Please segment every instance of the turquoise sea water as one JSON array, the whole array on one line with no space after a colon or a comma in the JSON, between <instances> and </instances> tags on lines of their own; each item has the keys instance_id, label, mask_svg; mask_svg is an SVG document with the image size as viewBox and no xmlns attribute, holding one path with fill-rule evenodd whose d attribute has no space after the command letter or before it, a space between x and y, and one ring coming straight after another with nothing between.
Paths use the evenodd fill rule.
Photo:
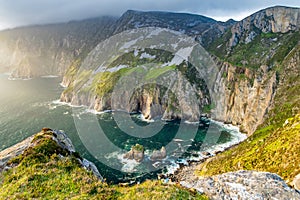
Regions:
<instances>
[{"instance_id":1,"label":"turquoise sea water","mask_svg":"<svg viewBox=\"0 0 300 200\"><path fill-rule=\"evenodd\" d=\"M129 119L138 127L146 128L155 125L161 128L153 136L141 138L126 133L125 128L138 135L140 130L128 122L129 118L122 118L122 114L118 113L105 113L96 115L87 111L85 107L72 108L71 106L56 103L63 89L59 84L62 78L37 78L29 80L8 80L8 75L2 74L0 78L0 151L38 132L44 127L65 131L72 141L77 151L86 158L94 162L102 175L106 178L108 182L122 182L156 177L158 173L165 172L170 169L178 167L178 163L190 157L194 159L201 157L199 151L212 145L206 134L208 129L211 138L218 137L215 141L220 145L229 145L230 141L236 141L240 139L235 133L218 124L205 120L198 124L189 124L178 121L167 122L159 120L151 123L143 121L140 119L138 114L132 114ZM131 146L138 143L143 145L146 150L146 156L143 162L139 163L123 159L122 153L130 150ZM163 146L168 146L167 150L168 158L161 161L151 161L149 158L153 150L161 148ZM98 129L95 123L96 121L103 131L102 135L97 133ZM183 136L178 136L178 132L184 133ZM118 114L118 120L116 120L115 114ZM206 137L206 141L203 145L203 143ZM122 169L122 172L116 169Z\"/></svg>"}]
</instances>

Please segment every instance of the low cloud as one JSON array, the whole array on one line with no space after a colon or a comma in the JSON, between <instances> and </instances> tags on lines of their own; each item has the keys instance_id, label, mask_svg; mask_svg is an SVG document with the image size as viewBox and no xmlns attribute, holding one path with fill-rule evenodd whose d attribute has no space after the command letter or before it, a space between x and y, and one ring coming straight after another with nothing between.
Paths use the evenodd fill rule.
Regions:
<instances>
[{"instance_id":1,"label":"low cloud","mask_svg":"<svg viewBox=\"0 0 300 200\"><path fill-rule=\"evenodd\" d=\"M178 12L186 12L200 14L212 17L216 19L223 20L234 18L238 20L245 17L251 13L260 9L276 5L295 6L299 8L300 4L299 0L277 0L275 4L273 0L248 0L244 1L238 0L207 0L203 1L197 0L124 0L121 1L113 0L60 0L43 1L41 0L9 0L0 0L0 28L7 27L12 27L30 24L38 24L60 22L75 20L99 16L106 15L120 16L124 12L129 9L150 11L148 10L160 10Z\"/></svg>"}]
</instances>

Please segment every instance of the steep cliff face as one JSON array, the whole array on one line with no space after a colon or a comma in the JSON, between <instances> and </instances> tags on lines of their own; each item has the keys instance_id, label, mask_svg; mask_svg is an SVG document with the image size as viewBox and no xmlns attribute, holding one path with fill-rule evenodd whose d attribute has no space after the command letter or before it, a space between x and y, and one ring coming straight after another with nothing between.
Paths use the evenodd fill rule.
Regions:
<instances>
[{"instance_id":1,"label":"steep cliff face","mask_svg":"<svg viewBox=\"0 0 300 200\"><path fill-rule=\"evenodd\" d=\"M68 80L73 80L68 83L67 78L64 79L68 86L61 96L62 101L69 102L74 105L86 105L97 111L110 110L121 110L129 112L141 112L145 119L151 119L159 117L166 119L182 119L195 121L199 119L201 109L210 103L209 95L206 86L200 87L202 79L198 77L196 69L187 62L190 53L181 53L184 51L191 51L192 43L195 43L193 39L185 37L180 37L177 33L164 29L156 29L150 28L149 31L139 30L141 35L129 36L128 32L124 38L112 39L100 44L89 55L80 66L75 76L70 73ZM146 39L154 48L137 49L133 47L131 52L128 47L119 55L109 48L123 49L111 43L118 41L117 45L124 47L124 44L133 43L144 43ZM174 46L161 38L166 36L174 42ZM166 43L167 47L163 47L162 41ZM156 49L154 45L159 45L160 49ZM107 55L102 52L104 48ZM196 97L201 97L200 101ZM130 39L126 42L122 41ZM182 42L186 39L186 43Z\"/></svg>"},{"instance_id":2,"label":"steep cliff face","mask_svg":"<svg viewBox=\"0 0 300 200\"><path fill-rule=\"evenodd\" d=\"M1 39L0 50L1 56L0 63L1 67L7 67L12 73L12 77L19 78L26 78L45 75L64 75L65 71L76 58L81 57L85 57L90 50L99 42L111 35L112 30L111 26L115 22L115 18L108 17L99 18L59 24L34 26L13 29L0 32L0 41Z\"/></svg>"},{"instance_id":3,"label":"steep cliff face","mask_svg":"<svg viewBox=\"0 0 300 200\"><path fill-rule=\"evenodd\" d=\"M299 8L273 7L258 12L239 22L230 21L222 23L206 17L196 15L176 13L127 11L122 17L117 20L112 18L103 18L63 24L22 28L1 32L0 36L3 40L0 50L2 56L1 65L11 67L14 77L28 78L34 76L52 74L64 75L62 84L66 89L61 96L61 100L76 105L86 105L98 111L109 109L119 109L129 111L141 111L146 118L161 116L166 119L183 118L179 106L185 109L185 116L189 116L189 119L195 119L200 113L207 112L211 114L213 118L240 126L243 131L251 134L262 121L273 102L274 95L280 85L277 84L282 75L278 70L300 39L299 29L300 25ZM173 57L157 58L165 56L163 52L151 52L149 58L136 59L149 52L141 52L134 56L134 52L126 58L118 55L111 55L112 66L108 66L104 59L106 52L115 52L125 47L116 45L109 47L104 51L95 48L98 43L106 38L124 31L145 27L160 27L178 31L186 34L201 44L211 53L216 56L217 70L216 76L210 77L214 83L206 88L201 86L203 81L198 77L194 77L195 71L181 63L162 65L172 61ZM116 83L122 76L132 72L137 73L142 65L154 61L156 66L147 65L145 74L149 77L156 78L160 75L173 70L179 70L182 75L176 75L177 85L169 88L177 95L177 99L169 96L165 98L162 94L166 90L161 86L141 87L132 94L120 91L119 105L112 105L110 96ZM200 112L195 108L187 103L190 91L196 91ZM192 81L193 89L189 88L182 82L183 78ZM156 46L148 49L158 49L160 44L156 44ZM164 79L165 83L173 81L170 79ZM156 35L160 33L154 31L151 35ZM209 97L214 93L215 100ZM174 43L171 49L179 45ZM82 27L86 27L86 31L82 31ZM136 42L131 39L132 45ZM130 45L130 41L126 45Z\"/></svg>"},{"instance_id":4,"label":"steep cliff face","mask_svg":"<svg viewBox=\"0 0 300 200\"><path fill-rule=\"evenodd\" d=\"M251 135L263 121L274 102L274 96L279 86L278 83L282 77L279 68L283 68L288 64L283 62L297 44L300 39L298 17L299 9L280 7L275 7L260 11L237 23L227 32L225 27L220 33L220 38L215 38L206 48L217 57L214 57L216 63L213 77L209 72L213 69L208 69L202 70L202 75L211 79L203 81L212 83L206 89L201 87L200 80L194 85L197 89L198 105L202 113L207 112L211 114L212 118L236 125L240 126L241 130ZM143 88L132 97L130 103L126 102L130 95L124 92L119 100L118 108L129 112L134 111L141 111L146 118L158 116L168 119L181 118L179 105L184 105L188 100L184 98L190 92L184 87L179 87L175 90L178 94L182 93L177 102L164 99L161 96L162 88L154 87L151 93ZM115 33L132 28L151 26L159 26L171 28L175 30L182 26L186 34L193 36L197 36L194 31L200 31L209 32L207 28L208 24L217 25L221 25L216 22L206 18L194 16L175 14L166 19L163 17L166 13L148 13L129 11L118 20ZM61 100L69 102L78 105L83 104L88 105L98 111L108 109L112 109L111 98L107 95L102 94L92 97L94 93L74 92L72 84L62 95ZM184 106L185 113L191 113L191 119L195 119L200 114L193 111L196 109L189 106ZM227 52L228 43L232 41L231 37L237 36L244 39L231 46L230 53ZM197 71L189 70L184 78L198 79L192 75L199 73ZM108 83L115 79L99 76L98 80ZM187 27L188 20L193 20L199 24L192 27ZM73 76L66 76L66 85L70 85ZM253 30L257 31L250 38L246 35ZM173 18L177 20L174 24L165 23ZM114 67L128 63L121 63L115 64ZM181 77L177 77L180 86ZM96 54L90 57L97 58ZM101 88L106 88L105 83ZM164 80L169 83L172 80ZM81 73L81 78L85 75ZM210 99L212 95L214 99ZM166 60L163 62L170 62Z\"/></svg>"},{"instance_id":5,"label":"steep cliff face","mask_svg":"<svg viewBox=\"0 0 300 200\"><path fill-rule=\"evenodd\" d=\"M256 130L257 126L263 122L264 117L273 101L273 100L277 85L276 73L273 71L268 71L267 66L262 66L256 71L247 68L237 67L225 62L221 66L219 77L219 80L216 80L216 87L222 87L225 88L219 91L224 91L224 93L220 94L220 98L218 101L218 105L212 111L212 116L218 120L240 126L241 131L251 134Z\"/></svg>"},{"instance_id":6,"label":"steep cliff face","mask_svg":"<svg viewBox=\"0 0 300 200\"><path fill-rule=\"evenodd\" d=\"M269 8L258 12L248 17L241 21L236 23L231 29L232 36L229 42L229 47L235 46L240 42L244 43L248 43L252 41L256 36L262 33L286 33L292 31L299 30L300 26L300 8L292 8L284 7L276 6L278 7Z\"/></svg>"},{"instance_id":7,"label":"steep cliff face","mask_svg":"<svg viewBox=\"0 0 300 200\"><path fill-rule=\"evenodd\" d=\"M221 72L215 82L217 88L224 88L223 92L217 106L213 111L215 118L238 125L240 125L242 131L252 134L256 129L264 120L276 102L274 98L278 90L282 89L291 75L287 70L299 68L297 61L297 51L299 44L300 37L299 30L299 9L280 7L275 7L260 11L235 24L230 31L227 31L220 39L215 41L209 49L209 51L223 61L218 63ZM237 42L233 44L233 38L238 38ZM254 37L249 40L249 33ZM255 31L255 35L250 32Z\"/></svg>"}]
</instances>

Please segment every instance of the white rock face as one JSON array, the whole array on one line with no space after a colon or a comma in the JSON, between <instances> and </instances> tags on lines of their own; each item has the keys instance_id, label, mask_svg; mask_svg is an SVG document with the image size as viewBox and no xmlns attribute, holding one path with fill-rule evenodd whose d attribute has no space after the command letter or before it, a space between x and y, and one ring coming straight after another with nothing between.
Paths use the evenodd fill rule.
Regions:
<instances>
[{"instance_id":1,"label":"white rock face","mask_svg":"<svg viewBox=\"0 0 300 200\"><path fill-rule=\"evenodd\" d=\"M217 200L222 199L227 200L231 199L248 200L261 200L265 199L282 200L300 199L300 194L295 190L291 188L284 182L282 178L275 174L266 172L246 171L238 171L236 172L232 172L206 178L199 178L198 180L188 181L184 181L180 183L185 187L196 189L198 192L206 194L210 199L215 199Z\"/></svg>"}]
</instances>

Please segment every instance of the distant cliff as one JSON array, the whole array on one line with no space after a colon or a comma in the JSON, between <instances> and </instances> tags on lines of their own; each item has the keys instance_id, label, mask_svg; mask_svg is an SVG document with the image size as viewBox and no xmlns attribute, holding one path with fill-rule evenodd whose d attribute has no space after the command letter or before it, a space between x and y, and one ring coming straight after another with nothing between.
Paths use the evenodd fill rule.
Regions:
<instances>
[{"instance_id":1,"label":"distant cliff","mask_svg":"<svg viewBox=\"0 0 300 200\"><path fill-rule=\"evenodd\" d=\"M0 63L1 68L5 67L12 73L12 77L17 78L27 78L45 75L64 75L66 70L76 58L80 57L84 57L101 41L111 35L113 30L111 27L115 22L117 18L109 17L100 17L102 18L97 18L80 21L74 21L67 23L44 25L40 25L25 27L2 31L0 33L0 58L1 56Z\"/></svg>"}]
</instances>

